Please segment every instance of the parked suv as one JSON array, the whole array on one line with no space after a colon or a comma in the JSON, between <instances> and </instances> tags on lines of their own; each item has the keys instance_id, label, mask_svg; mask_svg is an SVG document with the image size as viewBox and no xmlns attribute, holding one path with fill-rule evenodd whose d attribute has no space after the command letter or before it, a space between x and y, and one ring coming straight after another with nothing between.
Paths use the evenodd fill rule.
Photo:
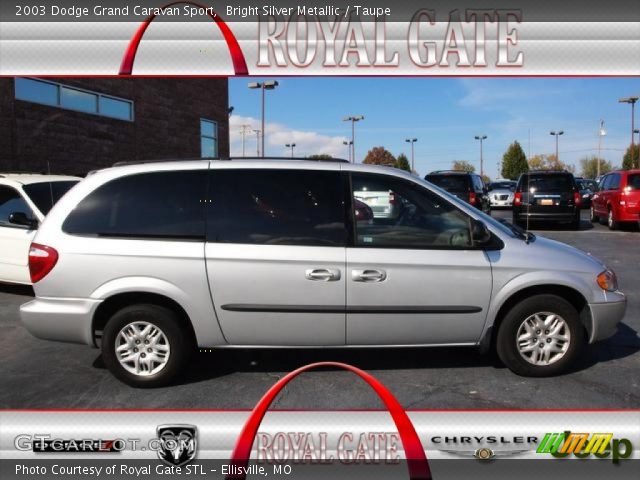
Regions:
<instances>
[{"instance_id":1,"label":"parked suv","mask_svg":"<svg viewBox=\"0 0 640 480\"><path fill-rule=\"evenodd\" d=\"M640 169L611 172L605 175L600 182L599 189L592 198L591 213L591 221L596 222L602 219L606 221L609 228L615 230L622 223L640 221Z\"/></svg>"},{"instance_id":2,"label":"parked suv","mask_svg":"<svg viewBox=\"0 0 640 480\"><path fill-rule=\"evenodd\" d=\"M570 172L562 171L531 171L521 175L517 183L513 204L513 223L522 227L526 227L528 221L546 221L560 223L569 223L574 229L578 229L580 224L580 215L582 198L574 177Z\"/></svg>"},{"instance_id":3,"label":"parked suv","mask_svg":"<svg viewBox=\"0 0 640 480\"><path fill-rule=\"evenodd\" d=\"M135 387L164 385L186 368L189 355L197 349L259 346L282 347L460 346L495 347L502 361L520 375L543 376L562 372L579 357L585 344L611 337L625 312L626 299L617 286L615 274L597 259L571 247L501 223L429 183L398 169L336 162L259 160L161 162L115 167L92 174L61 199L42 224L31 247L29 266L37 298L21 306L21 318L28 331L40 338L100 346L105 364L117 378ZM395 219L355 213L363 207L357 196L364 191L392 191L402 209Z\"/></svg>"},{"instance_id":4,"label":"parked suv","mask_svg":"<svg viewBox=\"0 0 640 480\"><path fill-rule=\"evenodd\" d=\"M488 195L488 191L480 175L468 172L450 170L452 171L438 171L432 172L425 177L426 180L438 186L486 213L490 213L490 201Z\"/></svg>"},{"instance_id":5,"label":"parked suv","mask_svg":"<svg viewBox=\"0 0 640 480\"><path fill-rule=\"evenodd\" d=\"M81 179L75 177L22 173L0 173L0 282L27 284L31 283L28 265L28 258L29 248L39 224L55 203L74 185Z\"/></svg>"}]
</instances>

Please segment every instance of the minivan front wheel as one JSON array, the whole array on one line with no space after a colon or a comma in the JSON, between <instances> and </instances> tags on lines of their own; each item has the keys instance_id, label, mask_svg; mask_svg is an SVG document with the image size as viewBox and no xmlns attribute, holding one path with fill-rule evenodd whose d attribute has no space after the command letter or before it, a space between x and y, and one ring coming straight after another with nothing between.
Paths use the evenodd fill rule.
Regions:
<instances>
[{"instance_id":1,"label":"minivan front wheel","mask_svg":"<svg viewBox=\"0 0 640 480\"><path fill-rule=\"evenodd\" d=\"M558 296L545 294L530 297L515 305L506 315L498 331L496 348L499 357L506 366L515 373L524 376L540 377L556 375L563 372L576 360L586 343L585 333L576 310L570 303Z\"/></svg>"},{"instance_id":2,"label":"minivan front wheel","mask_svg":"<svg viewBox=\"0 0 640 480\"><path fill-rule=\"evenodd\" d=\"M157 305L144 304L126 307L114 314L105 327L102 340L102 350L104 362L114 376L125 383L135 387L156 387L168 384L184 367L191 351L189 337L180 326L180 322L173 311Z\"/></svg>"}]
</instances>

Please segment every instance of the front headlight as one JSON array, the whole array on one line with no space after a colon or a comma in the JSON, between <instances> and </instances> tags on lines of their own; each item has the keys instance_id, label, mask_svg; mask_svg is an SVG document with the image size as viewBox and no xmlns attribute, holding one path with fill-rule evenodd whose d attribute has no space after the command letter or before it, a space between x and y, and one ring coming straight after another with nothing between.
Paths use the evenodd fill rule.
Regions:
<instances>
[{"instance_id":1,"label":"front headlight","mask_svg":"<svg viewBox=\"0 0 640 480\"><path fill-rule=\"evenodd\" d=\"M610 291L616 291L618 288L617 279L616 275L613 271L609 270L605 270L598 275L596 279L597 283L603 290Z\"/></svg>"}]
</instances>

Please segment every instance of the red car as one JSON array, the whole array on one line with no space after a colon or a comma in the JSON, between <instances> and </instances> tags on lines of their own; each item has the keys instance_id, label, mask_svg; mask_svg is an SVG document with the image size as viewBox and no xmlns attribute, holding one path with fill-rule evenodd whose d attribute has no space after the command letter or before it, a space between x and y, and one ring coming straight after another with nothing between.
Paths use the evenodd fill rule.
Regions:
<instances>
[{"instance_id":1,"label":"red car","mask_svg":"<svg viewBox=\"0 0 640 480\"><path fill-rule=\"evenodd\" d=\"M598 190L592 198L591 213L591 221L595 222L606 219L608 227L614 231L622 222L640 222L640 169L609 172L601 179Z\"/></svg>"}]
</instances>

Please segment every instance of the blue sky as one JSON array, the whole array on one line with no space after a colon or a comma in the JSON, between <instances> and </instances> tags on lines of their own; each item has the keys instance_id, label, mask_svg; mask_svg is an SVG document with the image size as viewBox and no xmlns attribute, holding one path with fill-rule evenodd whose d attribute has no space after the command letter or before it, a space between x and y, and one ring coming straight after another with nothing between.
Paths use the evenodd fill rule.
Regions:
<instances>
[{"instance_id":1,"label":"blue sky","mask_svg":"<svg viewBox=\"0 0 640 480\"><path fill-rule=\"evenodd\" d=\"M533 155L555 153L555 141L549 130L565 130L559 145L560 159L579 168L579 158L597 154L599 122L603 118L607 134L602 141L602 157L620 166L623 153L630 143L630 105L617 103L620 97L640 94L640 78L398 78L310 77L300 78L280 77L278 89L267 92L267 155L289 155L284 143L296 142L296 155L327 153L346 158L348 153L342 142L351 138L350 123L341 121L346 115L364 115L366 119L356 124L356 159L361 162L369 148L382 145L396 155L403 152L410 158L410 146L404 140L410 137L418 138L415 148L416 169L423 175L432 170L450 168L453 160L467 160L479 168L479 143L473 136L483 134L489 136L484 142L485 172L493 178L498 176L498 163L509 144L515 140L519 141L526 153ZM260 111L260 91L247 89L247 81L263 81L261 78L230 78L229 83L230 105L234 106L231 122L232 155L242 154L240 125L246 124L259 129ZM256 154L255 133L246 137L246 155Z\"/></svg>"}]
</instances>

